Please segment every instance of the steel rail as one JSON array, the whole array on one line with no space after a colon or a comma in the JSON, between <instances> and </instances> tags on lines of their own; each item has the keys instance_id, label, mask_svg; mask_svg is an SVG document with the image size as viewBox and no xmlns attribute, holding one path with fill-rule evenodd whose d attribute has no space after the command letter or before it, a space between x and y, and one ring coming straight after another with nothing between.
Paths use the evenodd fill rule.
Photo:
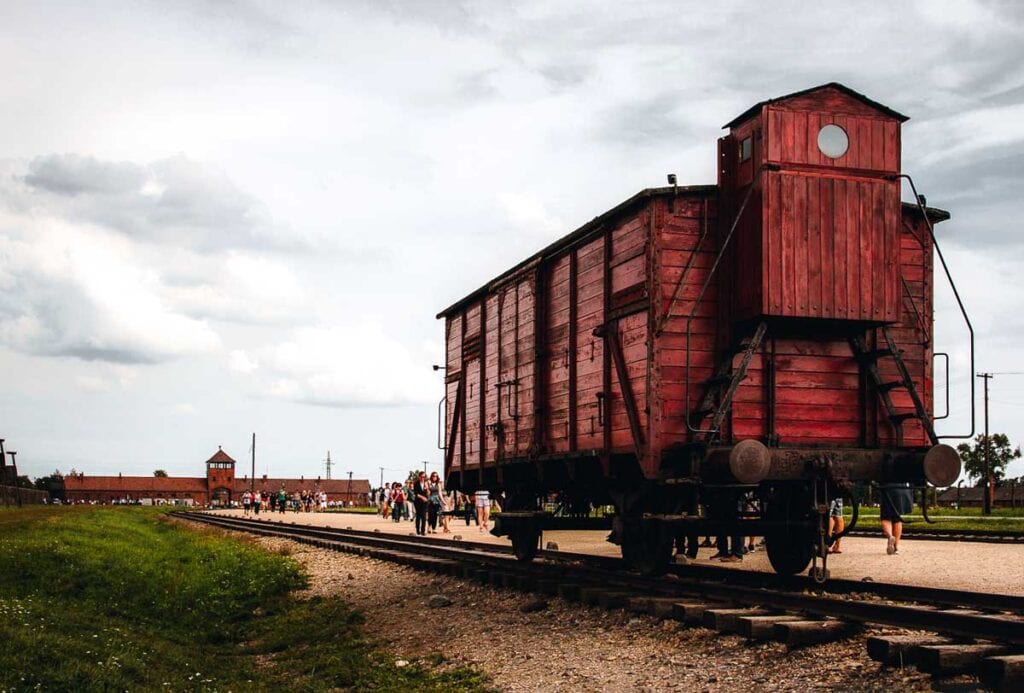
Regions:
<instances>
[{"instance_id":1,"label":"steel rail","mask_svg":"<svg viewBox=\"0 0 1024 693\"><path fill-rule=\"evenodd\" d=\"M228 529L293 539L335 547L352 546L374 557L395 560L400 554L406 557L417 556L424 560L445 559L449 562L474 563L484 570L496 568L505 573L574 582L585 582L604 588L616 588L641 594L680 598L693 596L751 606L763 606L861 622L930 630L963 637L992 639L1024 646L1024 621L1018 618L945 611L929 606L898 605L809 593L804 582L788 589L767 588L762 584L740 584L735 580L738 573L750 577L764 574L704 567L700 576L671 579L643 578L604 566L619 562L615 559L585 555L559 555L557 561L523 564L516 562L504 547L487 544L451 546L387 534L228 518L202 513L175 513L175 515ZM1020 611L1021 597L872 583L854 583L860 592L868 592L882 588L893 591L892 598L911 600L929 592L936 598L936 604L963 606L978 598L990 605L981 608Z\"/></svg>"},{"instance_id":2,"label":"steel rail","mask_svg":"<svg viewBox=\"0 0 1024 693\"><path fill-rule=\"evenodd\" d=\"M821 593L844 594L865 594L940 607L952 607L994 611L1010 611L1024 615L1024 597L1004 594L917 586L897 583L871 582L832 578L823 588L806 576L789 576L710 565L691 564L670 566L671 573L680 580L711 580L755 588L797 591L813 589ZM488 543L385 533L270 521L261 521L207 514L191 513L200 518L216 518L218 524L228 524L246 532L251 526L276 528L285 533L337 541L345 540L364 545L387 544L437 555L446 555L432 551L432 546L471 552L477 557L487 553L511 555L512 547ZM538 554L547 560L583 564L605 571L622 571L622 563L620 558L562 551L542 551Z\"/></svg>"}]
</instances>

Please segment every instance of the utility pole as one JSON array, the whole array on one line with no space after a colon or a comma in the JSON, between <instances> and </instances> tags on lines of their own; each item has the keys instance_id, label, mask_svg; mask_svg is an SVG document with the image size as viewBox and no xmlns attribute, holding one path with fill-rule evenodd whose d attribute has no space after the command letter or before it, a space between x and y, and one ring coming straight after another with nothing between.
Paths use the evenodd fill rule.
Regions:
<instances>
[{"instance_id":1,"label":"utility pole","mask_svg":"<svg viewBox=\"0 0 1024 693\"><path fill-rule=\"evenodd\" d=\"M382 465L380 468L379 466L380 472L380 484L379 488L383 488L383 478L384 468Z\"/></svg>"},{"instance_id":2,"label":"utility pole","mask_svg":"<svg viewBox=\"0 0 1024 693\"><path fill-rule=\"evenodd\" d=\"M331 479L331 472L332 464L330 455L330 451L328 449L327 456L325 461L326 475L326 479L329 480Z\"/></svg>"},{"instance_id":3,"label":"utility pole","mask_svg":"<svg viewBox=\"0 0 1024 693\"><path fill-rule=\"evenodd\" d=\"M428 461L424 460L422 462L424 469L424 473L428 472L427 471Z\"/></svg>"},{"instance_id":4,"label":"utility pole","mask_svg":"<svg viewBox=\"0 0 1024 693\"><path fill-rule=\"evenodd\" d=\"M348 488L347 493L348 499L351 504L352 500L352 482L353 472L349 470L348 475Z\"/></svg>"},{"instance_id":5,"label":"utility pole","mask_svg":"<svg viewBox=\"0 0 1024 693\"><path fill-rule=\"evenodd\" d=\"M989 381L993 377L993 373L977 373L977 377L982 378L984 383L984 468L983 515L991 515L992 509L992 494L994 482L991 472L991 466L990 455L991 443L989 437L989 395L988 393Z\"/></svg>"},{"instance_id":6,"label":"utility pole","mask_svg":"<svg viewBox=\"0 0 1024 693\"><path fill-rule=\"evenodd\" d=\"M256 441L256 436L255 431L252 435L251 456L252 473L250 479L250 492L254 492L255 480L255 463Z\"/></svg>"},{"instance_id":7,"label":"utility pole","mask_svg":"<svg viewBox=\"0 0 1024 693\"><path fill-rule=\"evenodd\" d=\"M11 458L11 462L12 474L14 478L14 482L16 502L18 507L22 508L22 502L20 485L18 483L18 477L16 463L16 451L8 451L7 453Z\"/></svg>"},{"instance_id":8,"label":"utility pole","mask_svg":"<svg viewBox=\"0 0 1024 693\"><path fill-rule=\"evenodd\" d=\"M4 505L9 506L9 500L8 493L6 489L6 480L7 476L6 469L6 456L3 445L5 441L5 439L0 438L0 495L2 495Z\"/></svg>"}]
</instances>

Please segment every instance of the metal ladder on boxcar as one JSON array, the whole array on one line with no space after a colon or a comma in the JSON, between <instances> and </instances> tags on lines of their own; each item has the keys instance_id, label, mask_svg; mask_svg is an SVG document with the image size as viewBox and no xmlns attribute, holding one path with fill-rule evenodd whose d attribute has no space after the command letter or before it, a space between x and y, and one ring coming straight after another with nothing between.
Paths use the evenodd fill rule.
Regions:
<instances>
[{"instance_id":1,"label":"metal ladder on boxcar","mask_svg":"<svg viewBox=\"0 0 1024 693\"><path fill-rule=\"evenodd\" d=\"M858 336L851 337L849 341L858 362L864 367L883 403L888 419L894 428L897 447L902 447L904 443L903 422L916 417L920 421L932 444L938 444L938 438L896 343L887 327L883 325L880 329L885 341L885 347L876 349L868 349L862 338ZM914 412L898 412L889 393L898 388L903 388L908 392L914 407ZM896 367L898 380L885 381L878 368L878 362L884 358L891 358Z\"/></svg>"},{"instance_id":2,"label":"metal ladder on boxcar","mask_svg":"<svg viewBox=\"0 0 1024 693\"><path fill-rule=\"evenodd\" d=\"M760 347L767 330L767 324L762 321L757 326L753 333L742 337L734 347L726 351L713 376L704 382L704 392L698 405L690 414L690 425L709 438L718 433L721 424L731 405L740 383L745 379L747 370L755 352ZM711 417L710 429L700 429L699 424L709 416ZM733 360L738 354L743 354L737 368L733 370Z\"/></svg>"}]
</instances>

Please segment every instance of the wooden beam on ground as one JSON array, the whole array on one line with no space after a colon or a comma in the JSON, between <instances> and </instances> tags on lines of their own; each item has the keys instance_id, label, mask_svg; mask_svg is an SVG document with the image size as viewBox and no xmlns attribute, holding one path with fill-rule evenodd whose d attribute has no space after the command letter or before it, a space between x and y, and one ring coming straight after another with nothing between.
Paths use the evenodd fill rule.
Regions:
<instances>
[{"instance_id":1,"label":"wooden beam on ground","mask_svg":"<svg viewBox=\"0 0 1024 693\"><path fill-rule=\"evenodd\" d=\"M771 640L774 636L774 625L778 623L804 620L802 616L784 615L761 615L741 616L737 618L737 634L752 640Z\"/></svg>"},{"instance_id":2,"label":"wooden beam on ground","mask_svg":"<svg viewBox=\"0 0 1024 693\"><path fill-rule=\"evenodd\" d=\"M903 666L914 663L917 648L927 645L949 644L949 640L941 636L928 634L920 634L918 635L898 635L876 636L869 637L866 644L867 653L871 659L889 665Z\"/></svg>"},{"instance_id":3,"label":"wooden beam on ground","mask_svg":"<svg viewBox=\"0 0 1024 693\"><path fill-rule=\"evenodd\" d=\"M705 610L703 616L704 625L721 633L738 633L738 618L745 617L763 616L770 615L768 611L756 608L716 608Z\"/></svg>"},{"instance_id":4,"label":"wooden beam on ground","mask_svg":"<svg viewBox=\"0 0 1024 693\"><path fill-rule=\"evenodd\" d=\"M848 622L833 620L823 620L821 621L790 621L775 623L774 628L774 635L776 639L790 647L798 647L835 641L849 637L857 628Z\"/></svg>"},{"instance_id":5,"label":"wooden beam on ground","mask_svg":"<svg viewBox=\"0 0 1024 693\"><path fill-rule=\"evenodd\" d=\"M1024 690L1024 654L987 657L982 661L981 672L981 680L984 685L997 691L1017 691Z\"/></svg>"},{"instance_id":6,"label":"wooden beam on ground","mask_svg":"<svg viewBox=\"0 0 1024 693\"><path fill-rule=\"evenodd\" d=\"M976 644L962 644L928 645L917 648L916 655L918 668L923 671L934 674L955 674L968 672L980 669L982 661L986 658L1008 654L1005 646L988 643L978 643Z\"/></svg>"}]
</instances>

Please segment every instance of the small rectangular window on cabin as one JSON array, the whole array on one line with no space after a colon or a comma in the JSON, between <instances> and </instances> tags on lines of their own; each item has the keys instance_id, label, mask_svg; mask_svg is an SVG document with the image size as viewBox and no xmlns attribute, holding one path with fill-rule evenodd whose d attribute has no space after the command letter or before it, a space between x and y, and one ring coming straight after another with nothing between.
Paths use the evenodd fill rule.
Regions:
<instances>
[{"instance_id":1,"label":"small rectangular window on cabin","mask_svg":"<svg viewBox=\"0 0 1024 693\"><path fill-rule=\"evenodd\" d=\"M741 141L739 148L739 161L742 162L749 160L752 155L752 137L748 136Z\"/></svg>"}]
</instances>

